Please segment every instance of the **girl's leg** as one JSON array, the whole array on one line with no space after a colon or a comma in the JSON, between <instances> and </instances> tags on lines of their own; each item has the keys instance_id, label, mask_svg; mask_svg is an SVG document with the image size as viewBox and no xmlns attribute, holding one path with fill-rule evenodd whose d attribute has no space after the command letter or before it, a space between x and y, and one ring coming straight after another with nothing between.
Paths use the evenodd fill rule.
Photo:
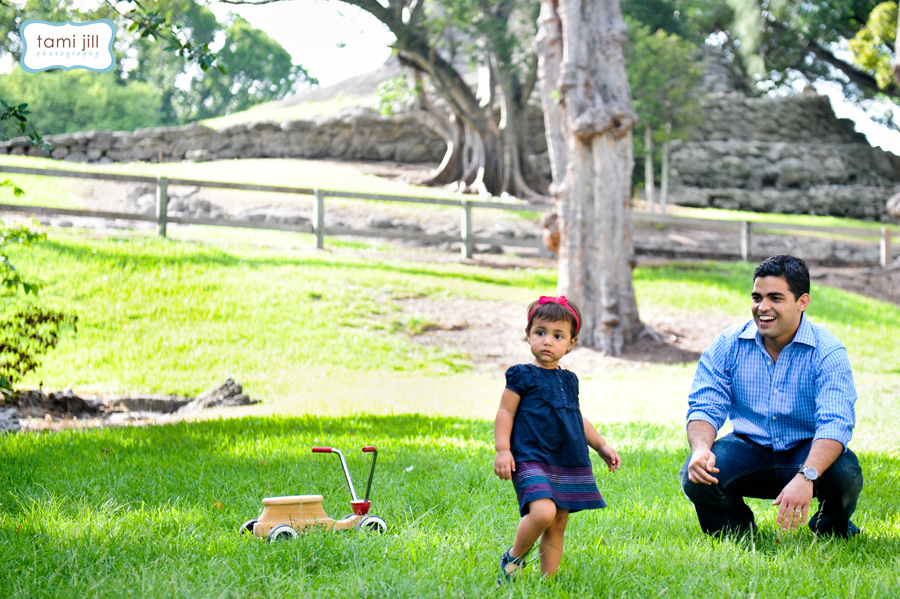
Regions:
<instances>
[{"instance_id":1,"label":"girl's leg","mask_svg":"<svg viewBox=\"0 0 900 599\"><path fill-rule=\"evenodd\" d=\"M546 529L541 537L540 548L541 555L540 560L541 572L546 576L551 576L556 573L560 564L564 546L564 534L568 519L568 510L557 509L556 516L550 526Z\"/></svg>"},{"instance_id":2,"label":"girl's leg","mask_svg":"<svg viewBox=\"0 0 900 599\"><path fill-rule=\"evenodd\" d=\"M511 555L516 558L524 556L532 547L535 543L555 521L557 517L557 507L552 499L539 499L529 503L529 512L519 522L514 543L510 551ZM542 560L542 571L543 569L543 558Z\"/></svg>"}]
</instances>

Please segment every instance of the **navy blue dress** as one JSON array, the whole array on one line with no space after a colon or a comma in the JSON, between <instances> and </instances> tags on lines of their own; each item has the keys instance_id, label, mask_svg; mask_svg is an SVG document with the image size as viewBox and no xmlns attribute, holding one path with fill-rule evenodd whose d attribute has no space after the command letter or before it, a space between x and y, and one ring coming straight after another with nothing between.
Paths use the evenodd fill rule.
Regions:
<instances>
[{"instance_id":1,"label":"navy blue dress","mask_svg":"<svg viewBox=\"0 0 900 599\"><path fill-rule=\"evenodd\" d=\"M536 499L551 498L559 508L572 512L607 507L595 482L578 399L578 379L574 373L561 369L545 369L532 364L512 366L506 373L507 387L521 397L514 421L511 436L511 451L516 464L516 471L512 473L512 479L517 495L521 516L529 512L528 504Z\"/></svg>"}]
</instances>

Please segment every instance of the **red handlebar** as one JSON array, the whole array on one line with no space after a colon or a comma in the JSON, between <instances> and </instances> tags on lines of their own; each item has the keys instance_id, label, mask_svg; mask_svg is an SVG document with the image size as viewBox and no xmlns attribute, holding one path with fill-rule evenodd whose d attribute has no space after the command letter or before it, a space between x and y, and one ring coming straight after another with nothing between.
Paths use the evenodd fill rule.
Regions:
<instances>
[{"instance_id":1,"label":"red handlebar","mask_svg":"<svg viewBox=\"0 0 900 599\"><path fill-rule=\"evenodd\" d=\"M362 448L362 452L376 452L377 454L377 450L376 447L372 446L367 446Z\"/></svg>"},{"instance_id":2,"label":"red handlebar","mask_svg":"<svg viewBox=\"0 0 900 599\"><path fill-rule=\"evenodd\" d=\"M333 448L327 447L313 447L312 450L313 452L322 453L333 453Z\"/></svg>"}]
</instances>

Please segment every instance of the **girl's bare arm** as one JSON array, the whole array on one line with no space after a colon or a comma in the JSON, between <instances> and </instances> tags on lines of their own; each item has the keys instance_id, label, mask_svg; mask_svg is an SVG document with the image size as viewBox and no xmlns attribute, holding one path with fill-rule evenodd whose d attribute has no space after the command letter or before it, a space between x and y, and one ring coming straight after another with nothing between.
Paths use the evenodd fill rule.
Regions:
<instances>
[{"instance_id":1,"label":"girl's bare arm","mask_svg":"<svg viewBox=\"0 0 900 599\"><path fill-rule=\"evenodd\" d=\"M509 480L515 469L515 462L510 449L510 440L514 419L521 397L511 389L505 389L501 397L500 405L495 420L494 434L496 451L494 469L496 475L502 479Z\"/></svg>"}]
</instances>

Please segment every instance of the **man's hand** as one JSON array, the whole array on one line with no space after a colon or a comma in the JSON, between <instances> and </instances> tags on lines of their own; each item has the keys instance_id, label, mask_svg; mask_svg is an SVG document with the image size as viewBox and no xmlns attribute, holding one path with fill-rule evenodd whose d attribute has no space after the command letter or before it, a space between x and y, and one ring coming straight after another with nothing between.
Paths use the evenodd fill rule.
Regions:
<instances>
[{"instance_id":1,"label":"man's hand","mask_svg":"<svg viewBox=\"0 0 900 599\"><path fill-rule=\"evenodd\" d=\"M772 503L780 506L775 523L785 531L789 529L793 530L802 525L807 521L808 512L813 495L813 482L806 480L804 476L796 475Z\"/></svg>"},{"instance_id":2,"label":"man's hand","mask_svg":"<svg viewBox=\"0 0 900 599\"><path fill-rule=\"evenodd\" d=\"M688 467L689 480L696 484L703 484L710 485L718 483L718 479L712 475L718 473L719 469L715 467L716 457L714 453L708 449L703 448L693 452Z\"/></svg>"},{"instance_id":3,"label":"man's hand","mask_svg":"<svg viewBox=\"0 0 900 599\"><path fill-rule=\"evenodd\" d=\"M515 460L510 450L500 450L495 454L494 473L500 478L504 480L511 480L511 473L515 471Z\"/></svg>"}]
</instances>

